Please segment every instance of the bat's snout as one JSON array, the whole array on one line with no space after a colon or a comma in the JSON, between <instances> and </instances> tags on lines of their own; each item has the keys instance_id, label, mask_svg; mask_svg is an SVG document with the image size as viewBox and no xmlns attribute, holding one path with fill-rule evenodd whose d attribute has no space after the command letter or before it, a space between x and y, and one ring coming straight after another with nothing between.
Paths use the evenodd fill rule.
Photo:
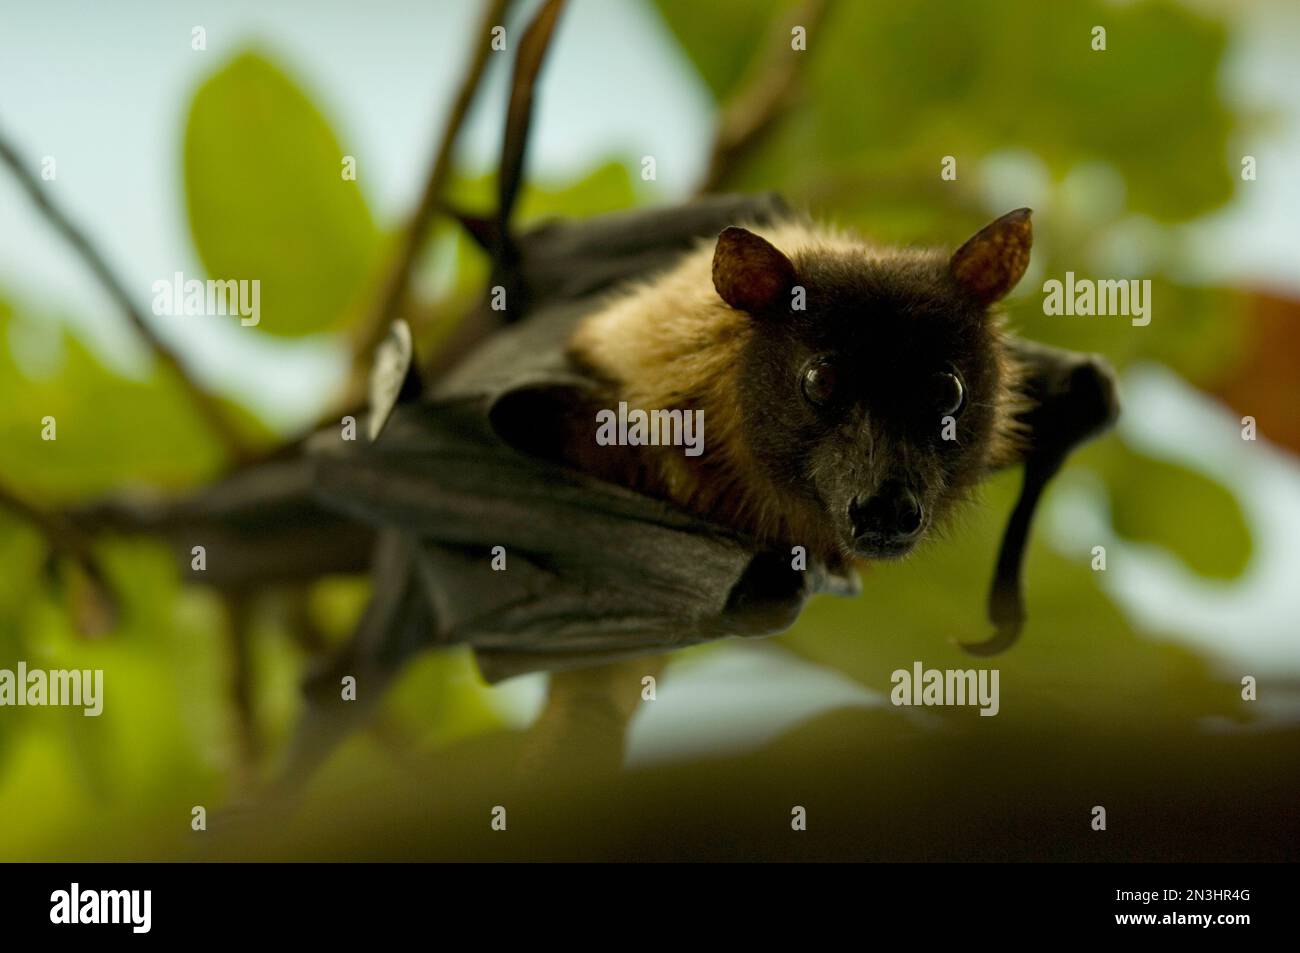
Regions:
<instances>
[{"instance_id":1,"label":"bat's snout","mask_svg":"<svg viewBox=\"0 0 1300 953\"><path fill-rule=\"evenodd\" d=\"M859 494L849 503L849 518L854 540L854 549L859 555L874 558L888 558L900 556L909 551L922 534L926 524L926 515L922 502L913 489L900 481L885 482L875 494Z\"/></svg>"}]
</instances>

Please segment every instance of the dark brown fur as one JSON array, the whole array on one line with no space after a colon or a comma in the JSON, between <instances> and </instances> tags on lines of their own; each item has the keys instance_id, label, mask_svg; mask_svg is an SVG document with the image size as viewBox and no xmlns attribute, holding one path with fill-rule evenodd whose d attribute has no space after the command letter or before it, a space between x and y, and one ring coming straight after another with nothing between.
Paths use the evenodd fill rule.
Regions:
<instances>
[{"instance_id":1,"label":"dark brown fur","mask_svg":"<svg viewBox=\"0 0 1300 953\"><path fill-rule=\"evenodd\" d=\"M924 505L926 531L942 520L988 471L1011 462L1019 452L1016 417L1023 409L1018 369L1004 346L1000 319L989 308L1017 282L1029 258L1028 212L1024 209L996 221L951 257L939 251L882 248L851 236L797 223L727 230L720 239L688 255L671 271L620 295L579 325L570 347L571 358L609 385L594 404L577 415L564 452L572 466L668 500L771 545L800 545L835 565L856 554L847 514L854 497L869 497L890 481L906 481ZM704 410L704 454L694 459L672 446L616 447L596 445L595 411L623 400L634 408ZM928 405L927 386L935 373L956 367L966 387L966 405L957 420L956 440L941 440L941 421ZM807 363L820 358L834 365L837 396L832 407L813 406L800 389ZM805 309L791 308L791 281L806 290Z\"/></svg>"}]
</instances>

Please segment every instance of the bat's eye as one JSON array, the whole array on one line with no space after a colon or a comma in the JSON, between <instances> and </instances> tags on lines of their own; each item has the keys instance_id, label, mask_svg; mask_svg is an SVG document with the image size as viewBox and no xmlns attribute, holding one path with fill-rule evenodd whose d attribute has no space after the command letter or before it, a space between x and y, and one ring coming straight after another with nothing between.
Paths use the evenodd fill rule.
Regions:
<instances>
[{"instance_id":1,"label":"bat's eye","mask_svg":"<svg viewBox=\"0 0 1300 953\"><path fill-rule=\"evenodd\" d=\"M930 404L942 416L957 416L965 405L965 391L961 378L953 368L948 371L939 372L932 375L930 386Z\"/></svg>"},{"instance_id":2,"label":"bat's eye","mask_svg":"<svg viewBox=\"0 0 1300 953\"><path fill-rule=\"evenodd\" d=\"M836 373L832 365L824 360L816 359L809 364L803 372L801 384L803 394L808 401L815 406L821 407L829 403L835 397Z\"/></svg>"}]
</instances>

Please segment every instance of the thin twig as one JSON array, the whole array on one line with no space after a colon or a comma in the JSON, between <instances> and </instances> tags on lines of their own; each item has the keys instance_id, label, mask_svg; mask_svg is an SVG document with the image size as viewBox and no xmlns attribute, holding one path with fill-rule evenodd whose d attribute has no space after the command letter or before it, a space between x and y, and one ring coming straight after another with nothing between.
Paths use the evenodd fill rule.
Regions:
<instances>
[{"instance_id":1,"label":"thin twig","mask_svg":"<svg viewBox=\"0 0 1300 953\"><path fill-rule=\"evenodd\" d=\"M367 368L375 348L386 334L391 323L399 314L408 289L412 268L429 238L430 224L439 207L446 180L450 173L452 156L458 135L481 84L491 50L492 30L501 25L512 0L493 0L488 5L477 33L472 55L444 126L439 146L430 169L420 201L405 229L400 246L388 272L376 305L358 328L354 341L354 369L359 372Z\"/></svg>"},{"instance_id":2,"label":"thin twig","mask_svg":"<svg viewBox=\"0 0 1300 953\"><path fill-rule=\"evenodd\" d=\"M790 26L801 25L810 36L822 22L831 0L807 0L790 18L779 18L774 25L766 53L751 63L747 82L722 110L706 174L697 194L706 194L719 190L742 163L771 132L795 98L802 61L810 52L792 50Z\"/></svg>"},{"instance_id":3,"label":"thin twig","mask_svg":"<svg viewBox=\"0 0 1300 953\"><path fill-rule=\"evenodd\" d=\"M137 333L155 355L177 378L197 411L218 438L229 455L237 461L248 458L252 454L233 424L227 417L217 400L201 387L179 355L156 335L126 289L85 233L55 205L28 165L9 142L0 133L0 157L10 169L44 217L72 246L125 314Z\"/></svg>"},{"instance_id":4,"label":"thin twig","mask_svg":"<svg viewBox=\"0 0 1300 953\"><path fill-rule=\"evenodd\" d=\"M255 700L255 677L252 656L252 596L242 589L222 592L227 618L227 642L230 654L230 676L229 689L231 695L235 737L235 770L236 786L244 791L252 788L261 751L261 741L258 728Z\"/></svg>"},{"instance_id":5,"label":"thin twig","mask_svg":"<svg viewBox=\"0 0 1300 953\"><path fill-rule=\"evenodd\" d=\"M88 538L62 515L45 510L25 499L4 484L0 482L0 507L16 515L40 533L52 552L67 559L81 570L88 588L83 594L87 604L78 626L93 633L110 628L116 615L118 602L106 575L93 554Z\"/></svg>"},{"instance_id":6,"label":"thin twig","mask_svg":"<svg viewBox=\"0 0 1300 953\"><path fill-rule=\"evenodd\" d=\"M0 506L14 513L42 533L52 550L79 563L89 562L91 558L88 540L61 516L44 510L24 499L0 482Z\"/></svg>"},{"instance_id":7,"label":"thin twig","mask_svg":"<svg viewBox=\"0 0 1300 953\"><path fill-rule=\"evenodd\" d=\"M498 173L499 199L496 220L498 241L505 241L508 237L510 220L518 194L525 165L534 105L536 84L566 0L546 0L528 27L519 45L511 86L503 137L501 166Z\"/></svg>"}]
</instances>

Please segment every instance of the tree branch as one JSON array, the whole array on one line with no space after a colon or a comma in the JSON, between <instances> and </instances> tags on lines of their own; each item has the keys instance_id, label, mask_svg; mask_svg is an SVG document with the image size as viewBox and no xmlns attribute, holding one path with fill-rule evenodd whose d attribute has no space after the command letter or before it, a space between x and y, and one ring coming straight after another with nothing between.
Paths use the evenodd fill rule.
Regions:
<instances>
[{"instance_id":1,"label":"tree branch","mask_svg":"<svg viewBox=\"0 0 1300 953\"><path fill-rule=\"evenodd\" d=\"M498 241L505 241L508 236L509 223L519 191L526 159L537 80L566 0L547 0L528 27L519 45L511 85L503 137L501 165L498 174L499 197L496 217Z\"/></svg>"},{"instance_id":2,"label":"tree branch","mask_svg":"<svg viewBox=\"0 0 1300 953\"><path fill-rule=\"evenodd\" d=\"M255 676L252 655L252 596L246 591L223 591L222 598L227 618L226 638L230 656L230 672L228 688L231 696L235 739L234 773L236 789L243 791L253 789L262 748L257 719L255 700Z\"/></svg>"},{"instance_id":3,"label":"tree branch","mask_svg":"<svg viewBox=\"0 0 1300 953\"><path fill-rule=\"evenodd\" d=\"M34 528L44 539L52 552L67 559L81 570L86 586L78 615L78 626L83 632L98 633L111 627L116 616L118 603L106 576L92 552L88 538L63 516L47 511L24 499L4 484L0 482L0 508L6 509Z\"/></svg>"},{"instance_id":4,"label":"tree branch","mask_svg":"<svg viewBox=\"0 0 1300 953\"><path fill-rule=\"evenodd\" d=\"M250 458L251 452L217 400L201 387L177 352L161 340L147 322L123 284L112 271L105 259L86 234L54 204L28 165L4 136L0 133L0 159L7 165L44 217L70 244L125 314L137 333L156 357L176 376L194 408L217 437L229 455L237 461Z\"/></svg>"},{"instance_id":5,"label":"tree branch","mask_svg":"<svg viewBox=\"0 0 1300 953\"><path fill-rule=\"evenodd\" d=\"M0 482L0 505L17 515L40 532L53 550L64 556L84 564L90 560L90 549L87 539L61 517L43 510L22 498L8 487Z\"/></svg>"},{"instance_id":6,"label":"tree branch","mask_svg":"<svg viewBox=\"0 0 1300 953\"><path fill-rule=\"evenodd\" d=\"M405 299L413 266L428 239L431 221L439 208L441 195L450 172L455 143L481 83L490 53L493 28L502 24L512 0L491 0L480 23L473 52L445 123L439 146L430 169L420 201L406 226L397 255L391 265L376 305L358 328L354 338L354 376L367 370L375 348L387 333L389 326L398 315Z\"/></svg>"},{"instance_id":7,"label":"tree branch","mask_svg":"<svg viewBox=\"0 0 1300 953\"><path fill-rule=\"evenodd\" d=\"M823 21L831 0L806 0L789 18L778 17L773 26L766 53L751 62L746 83L730 100L721 112L706 174L697 191L700 195L718 191L771 132L794 99L797 92L801 61L809 51L793 51L790 44L790 27L795 24L803 26L811 35Z\"/></svg>"}]
</instances>

